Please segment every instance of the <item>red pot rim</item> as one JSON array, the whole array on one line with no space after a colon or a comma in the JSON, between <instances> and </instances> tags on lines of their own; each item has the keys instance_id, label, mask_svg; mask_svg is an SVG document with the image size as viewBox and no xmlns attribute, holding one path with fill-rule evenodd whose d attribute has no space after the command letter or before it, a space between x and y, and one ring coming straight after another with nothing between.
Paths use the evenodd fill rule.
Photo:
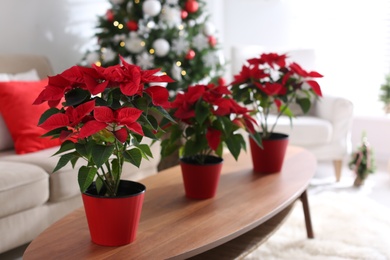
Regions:
<instances>
[{"instance_id":1,"label":"red pot rim","mask_svg":"<svg viewBox=\"0 0 390 260\"><path fill-rule=\"evenodd\" d=\"M141 195L139 194L145 193L146 189L146 187L141 183L128 180L120 180L118 191L126 191L114 197L109 197L97 194L96 188L95 185L95 181L84 193L83 191L83 195L104 199L119 199L131 197ZM125 193L127 194L122 194Z\"/></svg>"},{"instance_id":2,"label":"red pot rim","mask_svg":"<svg viewBox=\"0 0 390 260\"><path fill-rule=\"evenodd\" d=\"M182 157L180 158L180 162L186 164L206 165L214 165L223 163L223 158L217 156L209 155L207 156L206 157L206 162L203 164L199 164L197 161L190 157Z\"/></svg>"}]
</instances>

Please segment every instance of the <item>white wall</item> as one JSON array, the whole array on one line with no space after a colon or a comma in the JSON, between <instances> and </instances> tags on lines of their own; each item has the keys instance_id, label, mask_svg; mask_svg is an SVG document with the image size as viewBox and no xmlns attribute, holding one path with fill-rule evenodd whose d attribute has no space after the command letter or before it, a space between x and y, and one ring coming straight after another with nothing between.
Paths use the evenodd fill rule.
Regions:
<instances>
[{"instance_id":1,"label":"white wall","mask_svg":"<svg viewBox=\"0 0 390 260\"><path fill-rule=\"evenodd\" d=\"M96 14L101 14L105 12L108 5L106 0L0 0L0 53L29 53L46 54L52 63L56 73L58 73L80 61L85 49L86 44L90 43L96 19Z\"/></svg>"}]
</instances>

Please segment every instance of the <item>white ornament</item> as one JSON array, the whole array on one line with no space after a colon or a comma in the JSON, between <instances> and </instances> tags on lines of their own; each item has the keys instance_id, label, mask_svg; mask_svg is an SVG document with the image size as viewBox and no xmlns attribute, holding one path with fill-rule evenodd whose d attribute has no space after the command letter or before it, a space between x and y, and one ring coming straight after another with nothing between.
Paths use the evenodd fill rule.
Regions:
<instances>
[{"instance_id":1,"label":"white ornament","mask_svg":"<svg viewBox=\"0 0 390 260\"><path fill-rule=\"evenodd\" d=\"M144 14L148 15L152 17L157 16L161 11L161 5L160 1L156 0L147 0L143 3L142 7L142 11L143 9Z\"/></svg>"},{"instance_id":2,"label":"white ornament","mask_svg":"<svg viewBox=\"0 0 390 260\"><path fill-rule=\"evenodd\" d=\"M217 54L218 53L212 52L207 52L202 58L203 61L205 66L210 67L214 67L219 63L220 59Z\"/></svg>"},{"instance_id":3,"label":"white ornament","mask_svg":"<svg viewBox=\"0 0 390 260\"><path fill-rule=\"evenodd\" d=\"M129 64L134 64L131 56L126 56L128 57L123 57L124 61Z\"/></svg>"},{"instance_id":4,"label":"white ornament","mask_svg":"<svg viewBox=\"0 0 390 260\"><path fill-rule=\"evenodd\" d=\"M179 8L175 7L171 7L167 5L164 5L164 13L163 11L160 17L162 22L167 24L170 28L179 26L182 22L181 15L181 11Z\"/></svg>"},{"instance_id":5,"label":"white ornament","mask_svg":"<svg viewBox=\"0 0 390 260\"><path fill-rule=\"evenodd\" d=\"M109 62L114 60L117 56L117 53L110 48L106 48L108 49L105 49L102 55L102 57L105 62Z\"/></svg>"},{"instance_id":6,"label":"white ornament","mask_svg":"<svg viewBox=\"0 0 390 260\"><path fill-rule=\"evenodd\" d=\"M142 52L141 54L136 57L137 63L137 65L141 67L143 69L148 69L154 67L154 57L146 52Z\"/></svg>"},{"instance_id":7,"label":"white ornament","mask_svg":"<svg viewBox=\"0 0 390 260\"><path fill-rule=\"evenodd\" d=\"M95 52L91 52L87 54L86 58L86 62L88 66L97 62L98 60L99 62L99 53Z\"/></svg>"},{"instance_id":8,"label":"white ornament","mask_svg":"<svg viewBox=\"0 0 390 260\"><path fill-rule=\"evenodd\" d=\"M181 38L175 39L172 42L172 51L173 51L178 55L182 54L183 53L187 53L189 49L190 44L189 43L184 37L179 37Z\"/></svg>"},{"instance_id":9,"label":"white ornament","mask_svg":"<svg viewBox=\"0 0 390 260\"><path fill-rule=\"evenodd\" d=\"M208 38L206 36L202 34L199 34L195 36L192 41L193 46L199 50L202 50L208 48L209 46Z\"/></svg>"},{"instance_id":10,"label":"white ornament","mask_svg":"<svg viewBox=\"0 0 390 260\"><path fill-rule=\"evenodd\" d=\"M170 49L170 45L168 41L162 38L158 38L160 39L155 40L152 45L155 50L155 52L156 56L160 57L164 57L165 56L169 53Z\"/></svg>"},{"instance_id":11,"label":"white ornament","mask_svg":"<svg viewBox=\"0 0 390 260\"><path fill-rule=\"evenodd\" d=\"M215 24L213 24L210 22L206 22L204 25L203 31L205 35L210 36L214 35L216 31L216 29L214 25Z\"/></svg>"},{"instance_id":12,"label":"white ornament","mask_svg":"<svg viewBox=\"0 0 390 260\"><path fill-rule=\"evenodd\" d=\"M125 48L130 52L135 53L139 53L143 51L144 50L144 46L143 41L135 32L131 32L130 35L130 37L125 40Z\"/></svg>"},{"instance_id":13,"label":"white ornament","mask_svg":"<svg viewBox=\"0 0 390 260\"><path fill-rule=\"evenodd\" d=\"M123 3L125 1L123 0L110 0L111 3L114 4L118 5Z\"/></svg>"}]
</instances>

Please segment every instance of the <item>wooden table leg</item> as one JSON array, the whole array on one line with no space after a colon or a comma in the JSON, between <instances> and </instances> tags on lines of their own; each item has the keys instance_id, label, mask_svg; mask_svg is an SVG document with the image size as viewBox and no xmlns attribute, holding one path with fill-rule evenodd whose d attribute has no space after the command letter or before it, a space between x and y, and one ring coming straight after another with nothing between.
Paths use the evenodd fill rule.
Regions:
<instances>
[{"instance_id":1,"label":"wooden table leg","mask_svg":"<svg viewBox=\"0 0 390 260\"><path fill-rule=\"evenodd\" d=\"M311 221L310 211L308 202L307 191L305 190L301 195L300 197L303 207L304 214L306 227L307 235L307 237L311 239L314 238L314 234Z\"/></svg>"}]
</instances>

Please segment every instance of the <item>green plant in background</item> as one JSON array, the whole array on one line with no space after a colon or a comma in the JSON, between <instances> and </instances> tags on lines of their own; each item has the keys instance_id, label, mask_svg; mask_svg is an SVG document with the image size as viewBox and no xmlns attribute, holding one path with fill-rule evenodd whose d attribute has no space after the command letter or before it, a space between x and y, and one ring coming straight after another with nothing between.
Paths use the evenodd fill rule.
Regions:
<instances>
[{"instance_id":1,"label":"green plant in background","mask_svg":"<svg viewBox=\"0 0 390 260\"><path fill-rule=\"evenodd\" d=\"M363 184L368 175L374 173L376 168L375 161L373 154L373 150L368 141L367 135L364 131L362 134L361 143L357 150L352 154L351 159L349 163L349 168L354 171L357 175L354 183L355 186L359 186Z\"/></svg>"},{"instance_id":2,"label":"green plant in background","mask_svg":"<svg viewBox=\"0 0 390 260\"><path fill-rule=\"evenodd\" d=\"M388 73L385 78L385 82L381 85L380 89L380 93L379 98L384 104L384 110L386 114L390 113L390 73Z\"/></svg>"},{"instance_id":3,"label":"green plant in background","mask_svg":"<svg viewBox=\"0 0 390 260\"><path fill-rule=\"evenodd\" d=\"M220 84L224 81L222 77L225 65L221 55L221 48L217 39L215 26L209 20L209 15L205 12L206 4L204 0L110 0L111 5L104 15L98 17L97 32L95 36L98 40L96 46L88 51L82 61L82 65L89 66L93 64L105 66L111 66L119 63L118 55L124 57L127 62L135 64L144 69L158 68L172 76L175 81L166 85L172 96L179 90L200 82L211 82Z\"/></svg>"}]
</instances>

